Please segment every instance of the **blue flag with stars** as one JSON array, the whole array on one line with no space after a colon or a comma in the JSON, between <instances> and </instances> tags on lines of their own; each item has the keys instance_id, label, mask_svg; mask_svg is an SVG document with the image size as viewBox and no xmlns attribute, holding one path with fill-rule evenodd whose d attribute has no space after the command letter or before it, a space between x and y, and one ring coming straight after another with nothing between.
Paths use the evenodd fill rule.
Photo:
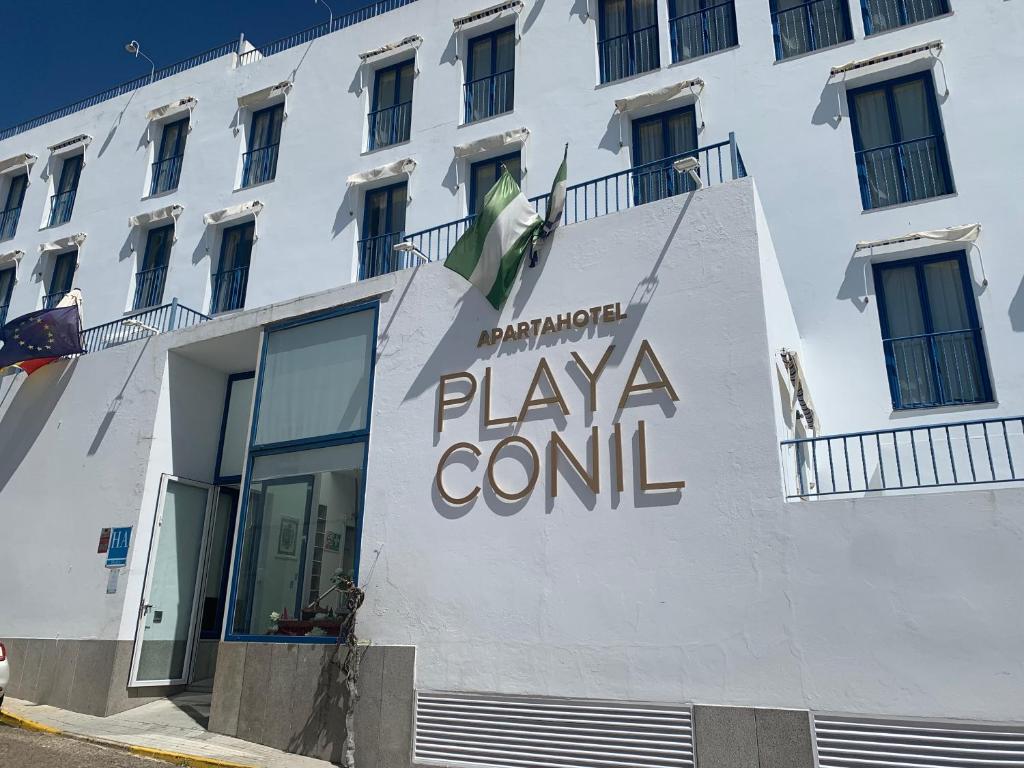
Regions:
<instances>
[{"instance_id":1,"label":"blue flag with stars","mask_svg":"<svg viewBox=\"0 0 1024 768\"><path fill-rule=\"evenodd\" d=\"M55 358L84 352L81 342L80 314L77 305L36 311L11 320L0 329L0 369L26 361L47 358Z\"/></svg>"}]
</instances>

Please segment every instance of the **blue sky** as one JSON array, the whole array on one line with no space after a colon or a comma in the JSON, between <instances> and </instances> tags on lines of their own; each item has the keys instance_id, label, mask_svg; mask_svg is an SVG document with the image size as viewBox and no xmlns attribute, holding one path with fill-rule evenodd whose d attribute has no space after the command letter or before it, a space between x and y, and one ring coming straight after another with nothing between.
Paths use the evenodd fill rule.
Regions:
<instances>
[{"instance_id":1,"label":"blue sky","mask_svg":"<svg viewBox=\"0 0 1024 768\"><path fill-rule=\"evenodd\" d=\"M108 0L0 0L0 26L3 30L3 66L5 95L0 110L0 128L10 126L93 94L118 83L149 72L149 63L124 52L124 44L133 38L139 41L143 52L155 61L158 68L237 38L242 31L257 46L328 19L327 7L310 0L178 0L171 2ZM371 0L327 0L336 14L368 4Z\"/></svg>"}]
</instances>

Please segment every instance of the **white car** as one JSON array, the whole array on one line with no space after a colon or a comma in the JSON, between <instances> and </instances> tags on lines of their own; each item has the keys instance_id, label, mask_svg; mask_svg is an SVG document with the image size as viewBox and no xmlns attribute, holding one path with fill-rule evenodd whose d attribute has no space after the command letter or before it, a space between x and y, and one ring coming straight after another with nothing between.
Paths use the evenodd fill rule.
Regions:
<instances>
[{"instance_id":1,"label":"white car","mask_svg":"<svg viewBox=\"0 0 1024 768\"><path fill-rule=\"evenodd\" d=\"M0 641L0 707L2 707L6 688L9 682L9 666L5 646Z\"/></svg>"}]
</instances>

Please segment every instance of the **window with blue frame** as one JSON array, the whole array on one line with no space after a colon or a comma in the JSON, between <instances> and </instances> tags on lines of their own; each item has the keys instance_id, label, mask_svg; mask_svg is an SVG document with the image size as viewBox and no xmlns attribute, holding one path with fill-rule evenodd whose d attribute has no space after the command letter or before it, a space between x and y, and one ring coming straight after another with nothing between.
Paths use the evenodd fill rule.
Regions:
<instances>
[{"instance_id":1,"label":"window with blue frame","mask_svg":"<svg viewBox=\"0 0 1024 768\"><path fill-rule=\"evenodd\" d=\"M266 331L257 386L241 513L239 519L227 636L229 640L271 640L336 642L347 612L341 593L331 587L357 578L377 325L377 304L341 308L312 318L289 321Z\"/></svg>"},{"instance_id":2,"label":"window with blue frame","mask_svg":"<svg viewBox=\"0 0 1024 768\"><path fill-rule=\"evenodd\" d=\"M852 39L852 29L849 11L848 0L769 0L777 61L835 45Z\"/></svg>"},{"instance_id":3,"label":"window with blue frame","mask_svg":"<svg viewBox=\"0 0 1024 768\"><path fill-rule=\"evenodd\" d=\"M376 71L373 93L372 109L369 115L368 137L368 149L372 150L408 141L410 136L413 87L415 65L412 59Z\"/></svg>"},{"instance_id":4,"label":"window with blue frame","mask_svg":"<svg viewBox=\"0 0 1024 768\"><path fill-rule=\"evenodd\" d=\"M4 207L0 212L0 241L10 239L15 236L28 182L28 175L23 173L11 178L7 191Z\"/></svg>"},{"instance_id":5,"label":"window with blue frame","mask_svg":"<svg viewBox=\"0 0 1024 768\"><path fill-rule=\"evenodd\" d=\"M215 478L216 484L240 483L243 470L244 453L248 442L247 429L252 408L255 378L255 372L230 374L225 396L220 438L218 449Z\"/></svg>"},{"instance_id":6,"label":"window with blue frame","mask_svg":"<svg viewBox=\"0 0 1024 768\"><path fill-rule=\"evenodd\" d=\"M394 245L400 242L404 234L407 198L407 186L406 181L386 187L369 190L365 193L364 212L362 221L361 238L358 243L359 255L359 279L366 279L391 272L406 266L406 254L394 251Z\"/></svg>"},{"instance_id":7,"label":"window with blue frame","mask_svg":"<svg viewBox=\"0 0 1024 768\"><path fill-rule=\"evenodd\" d=\"M476 162L471 165L470 172L469 199L469 216L476 216L482 208L484 198L502 174L502 167L507 168L517 184L521 184L521 166L520 153L517 152Z\"/></svg>"},{"instance_id":8,"label":"window with blue frame","mask_svg":"<svg viewBox=\"0 0 1024 768\"><path fill-rule=\"evenodd\" d=\"M16 275L16 267L10 267L0 270L0 327L6 322L7 315L13 291Z\"/></svg>"},{"instance_id":9,"label":"window with blue frame","mask_svg":"<svg viewBox=\"0 0 1024 768\"><path fill-rule=\"evenodd\" d=\"M255 230L255 222L248 222L236 226L225 228L222 234L221 247L217 270L213 277L213 288L210 310L212 314L244 308Z\"/></svg>"},{"instance_id":10,"label":"window with blue frame","mask_svg":"<svg viewBox=\"0 0 1024 768\"><path fill-rule=\"evenodd\" d=\"M605 83L646 72L660 67L659 38L657 23L657 0L599 0L598 39L600 82Z\"/></svg>"},{"instance_id":11,"label":"window with blue frame","mask_svg":"<svg viewBox=\"0 0 1024 768\"><path fill-rule=\"evenodd\" d=\"M949 0L861 0L865 31L867 35L876 34L950 13Z\"/></svg>"},{"instance_id":12,"label":"window with blue frame","mask_svg":"<svg viewBox=\"0 0 1024 768\"><path fill-rule=\"evenodd\" d=\"M62 164L60 176L54 193L51 197L51 207L49 221L49 226L56 226L70 220L73 211L83 163L83 155L79 154L65 159Z\"/></svg>"},{"instance_id":13,"label":"window with blue frame","mask_svg":"<svg viewBox=\"0 0 1024 768\"><path fill-rule=\"evenodd\" d=\"M669 24L673 62L678 62L709 54L738 45L738 39L734 0L669 0Z\"/></svg>"},{"instance_id":14,"label":"window with blue frame","mask_svg":"<svg viewBox=\"0 0 1024 768\"><path fill-rule=\"evenodd\" d=\"M873 269L883 343L894 410L988 402L992 399L989 375L984 353L982 333L966 253L950 254L875 264Z\"/></svg>"},{"instance_id":15,"label":"window with blue frame","mask_svg":"<svg viewBox=\"0 0 1024 768\"><path fill-rule=\"evenodd\" d=\"M465 88L465 122L468 123L511 111L514 104L515 52L515 31L513 26L473 38L469 41Z\"/></svg>"},{"instance_id":16,"label":"window with blue frame","mask_svg":"<svg viewBox=\"0 0 1024 768\"><path fill-rule=\"evenodd\" d=\"M49 284L48 293L44 296L43 309L50 309L56 306L72 288L77 265L78 251L77 249L59 254L55 257Z\"/></svg>"},{"instance_id":17,"label":"window with blue frame","mask_svg":"<svg viewBox=\"0 0 1024 768\"><path fill-rule=\"evenodd\" d=\"M156 195L177 189L179 183L189 124L189 117L180 120L168 123L163 126L160 144L156 159L152 165L151 184L150 195Z\"/></svg>"},{"instance_id":18,"label":"window with blue frame","mask_svg":"<svg viewBox=\"0 0 1024 768\"><path fill-rule=\"evenodd\" d=\"M848 96L854 145L863 206L866 210L950 194L954 189L950 165L931 74L923 73L849 91Z\"/></svg>"},{"instance_id":19,"label":"window with blue frame","mask_svg":"<svg viewBox=\"0 0 1024 768\"><path fill-rule=\"evenodd\" d=\"M153 228L148 231L145 251L136 276L133 309L137 310L160 305L162 300L169 260L170 251L174 238L174 223Z\"/></svg>"},{"instance_id":20,"label":"window with blue frame","mask_svg":"<svg viewBox=\"0 0 1024 768\"><path fill-rule=\"evenodd\" d=\"M688 156L697 157L697 132L694 108L689 106L633 121L633 163L632 174L634 204L639 205L692 190L696 186L688 174L681 174L672 166L675 161Z\"/></svg>"},{"instance_id":21,"label":"window with blue frame","mask_svg":"<svg viewBox=\"0 0 1024 768\"><path fill-rule=\"evenodd\" d=\"M253 113L248 140L248 150L243 157L243 173L242 186L247 187L273 180L276 176L280 142L284 113L284 104L280 103Z\"/></svg>"}]
</instances>

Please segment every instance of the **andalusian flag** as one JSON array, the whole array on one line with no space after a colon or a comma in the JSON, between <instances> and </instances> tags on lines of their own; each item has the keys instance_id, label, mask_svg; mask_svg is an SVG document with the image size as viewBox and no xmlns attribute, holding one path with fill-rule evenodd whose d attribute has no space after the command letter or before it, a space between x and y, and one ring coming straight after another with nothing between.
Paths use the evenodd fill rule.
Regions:
<instances>
[{"instance_id":1,"label":"andalusian flag","mask_svg":"<svg viewBox=\"0 0 1024 768\"><path fill-rule=\"evenodd\" d=\"M508 296L526 251L541 226L543 221L506 168L484 199L482 208L473 223L459 239L445 261L445 266L464 277L481 291L494 308L500 310Z\"/></svg>"},{"instance_id":2,"label":"andalusian flag","mask_svg":"<svg viewBox=\"0 0 1024 768\"><path fill-rule=\"evenodd\" d=\"M549 197L547 212L541 235L543 237L547 237L558 227L562 220L566 197L567 179L567 156L568 144L567 142L561 164L554 180Z\"/></svg>"}]
</instances>

